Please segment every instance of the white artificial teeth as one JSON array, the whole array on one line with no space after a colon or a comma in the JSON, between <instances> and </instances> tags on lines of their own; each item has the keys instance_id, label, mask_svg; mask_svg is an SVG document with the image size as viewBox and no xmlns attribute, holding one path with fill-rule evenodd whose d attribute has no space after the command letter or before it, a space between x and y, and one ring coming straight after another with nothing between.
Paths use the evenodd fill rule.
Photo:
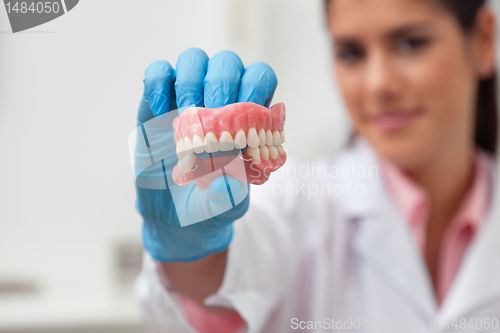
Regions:
<instances>
[{"instance_id":1,"label":"white artificial teeth","mask_svg":"<svg viewBox=\"0 0 500 333\"><path fill-rule=\"evenodd\" d=\"M185 156L186 156L185 152L179 150L178 146L176 146L176 150L177 156L179 160L179 161Z\"/></svg>"},{"instance_id":2,"label":"white artificial teeth","mask_svg":"<svg viewBox=\"0 0 500 333\"><path fill-rule=\"evenodd\" d=\"M228 131L223 131L220 137L219 143L219 147L221 151L229 151L234 149L234 144L232 136Z\"/></svg>"},{"instance_id":3,"label":"white artificial teeth","mask_svg":"<svg viewBox=\"0 0 500 333\"><path fill-rule=\"evenodd\" d=\"M182 164L180 167L182 171L182 168L184 172L190 172L196 165L197 157L193 154L192 154L185 156L182 160Z\"/></svg>"},{"instance_id":4,"label":"white artificial teeth","mask_svg":"<svg viewBox=\"0 0 500 333\"><path fill-rule=\"evenodd\" d=\"M280 134L281 140L281 144L285 143L285 135L284 131L281 131Z\"/></svg>"},{"instance_id":5,"label":"white artificial teeth","mask_svg":"<svg viewBox=\"0 0 500 333\"><path fill-rule=\"evenodd\" d=\"M272 146L273 144L273 135L271 131L269 129L266 133L266 145L268 146Z\"/></svg>"},{"instance_id":6,"label":"white artificial teeth","mask_svg":"<svg viewBox=\"0 0 500 333\"><path fill-rule=\"evenodd\" d=\"M275 131L273 134L273 141L272 145L277 146L281 144L281 139L279 131Z\"/></svg>"},{"instance_id":7,"label":"white artificial teeth","mask_svg":"<svg viewBox=\"0 0 500 333\"><path fill-rule=\"evenodd\" d=\"M217 139L217 138L213 132L208 132L205 137L205 149L207 153L213 153L218 151L219 149L219 143Z\"/></svg>"},{"instance_id":8,"label":"white artificial teeth","mask_svg":"<svg viewBox=\"0 0 500 333\"><path fill-rule=\"evenodd\" d=\"M193 148L193 144L189 137L185 137L184 139L184 143L185 151L187 155L193 154L194 150Z\"/></svg>"},{"instance_id":9,"label":"white artificial teeth","mask_svg":"<svg viewBox=\"0 0 500 333\"><path fill-rule=\"evenodd\" d=\"M184 157L187 155L183 155L185 156L180 157L177 163L177 165L180 170L180 171L184 172L185 171L184 164ZM179 154L178 155L179 157Z\"/></svg>"},{"instance_id":10,"label":"white artificial teeth","mask_svg":"<svg viewBox=\"0 0 500 333\"><path fill-rule=\"evenodd\" d=\"M259 142L260 140L259 146L262 147L266 145L266 134L264 129L262 127L259 131Z\"/></svg>"},{"instance_id":11,"label":"white artificial teeth","mask_svg":"<svg viewBox=\"0 0 500 333\"><path fill-rule=\"evenodd\" d=\"M255 148L249 147L248 149L247 147L246 153L251 157L253 161L260 161L260 153L259 148Z\"/></svg>"},{"instance_id":12,"label":"white artificial teeth","mask_svg":"<svg viewBox=\"0 0 500 333\"><path fill-rule=\"evenodd\" d=\"M176 152L179 159L180 159L186 155L184 144L183 140L181 139L177 141L176 148Z\"/></svg>"},{"instance_id":13,"label":"white artificial teeth","mask_svg":"<svg viewBox=\"0 0 500 333\"><path fill-rule=\"evenodd\" d=\"M277 147L273 146L269 146L268 148L269 152L269 156L273 159L277 158L278 156L278 151Z\"/></svg>"},{"instance_id":14,"label":"white artificial teeth","mask_svg":"<svg viewBox=\"0 0 500 333\"><path fill-rule=\"evenodd\" d=\"M203 153L204 151L204 146L203 141L199 136L195 135L193 137L193 143L194 151L199 154Z\"/></svg>"},{"instance_id":15,"label":"white artificial teeth","mask_svg":"<svg viewBox=\"0 0 500 333\"><path fill-rule=\"evenodd\" d=\"M269 158L269 151L267 146L263 146L265 147L259 147L260 151L260 154L263 159L268 160Z\"/></svg>"},{"instance_id":16,"label":"white artificial teeth","mask_svg":"<svg viewBox=\"0 0 500 333\"><path fill-rule=\"evenodd\" d=\"M248 141L248 145L252 148L257 148L259 145L259 138L257 134L257 132L255 128L250 128L248 132L248 138L247 136Z\"/></svg>"},{"instance_id":17,"label":"white artificial teeth","mask_svg":"<svg viewBox=\"0 0 500 333\"><path fill-rule=\"evenodd\" d=\"M247 143L246 136L243 130L241 130L237 132L237 133L234 140L235 146L235 148L239 149L243 149L246 147Z\"/></svg>"},{"instance_id":18,"label":"white artificial teeth","mask_svg":"<svg viewBox=\"0 0 500 333\"><path fill-rule=\"evenodd\" d=\"M280 154L284 153L284 149L282 145L278 145L277 150L278 148L278 153Z\"/></svg>"}]
</instances>

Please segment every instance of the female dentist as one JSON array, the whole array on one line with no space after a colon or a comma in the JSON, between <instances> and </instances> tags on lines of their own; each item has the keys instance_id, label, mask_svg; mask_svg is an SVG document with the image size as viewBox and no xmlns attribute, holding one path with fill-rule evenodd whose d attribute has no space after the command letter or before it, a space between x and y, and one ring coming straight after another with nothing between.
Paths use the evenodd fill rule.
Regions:
<instances>
[{"instance_id":1,"label":"female dentist","mask_svg":"<svg viewBox=\"0 0 500 333\"><path fill-rule=\"evenodd\" d=\"M495 74L495 19L483 0L326 0L329 31L333 39L336 76L356 134L351 143L339 154L304 167L289 162L264 185L251 187L232 178L215 178L207 191L200 191L192 183L182 200L183 212L195 216L217 215L199 223L181 228L170 188L155 190L137 187L137 209L144 219L143 238L146 253L143 269L136 282L136 293L151 332L240 332L340 331L383 332L498 331L500 318L500 212L494 160L497 144L497 120ZM237 102L254 102L268 107L278 82L271 68L259 62L245 68L236 54L222 51L210 59L200 49L189 49L179 56L175 71L166 61L154 62L146 71L144 96L139 109L139 126L177 107L193 105L215 108ZM227 203L226 188L231 188L233 208L217 216L218 208ZM178 160L165 158L159 168L168 173Z\"/></svg>"}]
</instances>

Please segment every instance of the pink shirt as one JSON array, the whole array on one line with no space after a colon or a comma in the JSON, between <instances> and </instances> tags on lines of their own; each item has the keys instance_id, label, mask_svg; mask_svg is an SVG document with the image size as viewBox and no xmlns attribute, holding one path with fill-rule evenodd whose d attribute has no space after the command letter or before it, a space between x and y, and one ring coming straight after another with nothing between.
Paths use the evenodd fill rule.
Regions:
<instances>
[{"instance_id":1,"label":"pink shirt","mask_svg":"<svg viewBox=\"0 0 500 333\"><path fill-rule=\"evenodd\" d=\"M438 259L437 284L437 298L440 305L452 282L468 247L482 225L484 221L489 208L489 189L488 170L486 158L478 148L475 153L475 166L472 184L465 196L459 210L450 223L443 237ZM395 165L385 160L380 159L382 173L390 195L395 204L407 221L418 249L424 255L426 239L426 231L430 207L428 196L425 191L410 179ZM220 315L208 311L186 297L181 297L181 302L189 322L193 327L201 333L233 333L245 325L244 320L236 313L232 315Z\"/></svg>"}]
</instances>

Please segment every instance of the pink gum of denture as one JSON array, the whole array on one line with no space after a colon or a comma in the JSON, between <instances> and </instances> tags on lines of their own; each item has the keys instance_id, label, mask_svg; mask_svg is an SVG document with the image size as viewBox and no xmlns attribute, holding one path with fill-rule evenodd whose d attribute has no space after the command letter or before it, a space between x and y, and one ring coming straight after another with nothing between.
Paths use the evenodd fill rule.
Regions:
<instances>
[{"instance_id":1,"label":"pink gum of denture","mask_svg":"<svg viewBox=\"0 0 500 333\"><path fill-rule=\"evenodd\" d=\"M208 132L213 132L219 140L222 131L228 131L234 137L239 130L243 130L247 134L249 129L253 127L258 131L262 128L273 131L283 131L286 116L284 104L280 103L274 105L269 109L263 106L253 103L247 102L230 104L217 109L213 109L200 107L187 108L180 116L175 118L173 123L174 131L174 141L177 143L179 139L186 137L193 138L194 134L203 139Z\"/></svg>"},{"instance_id":2,"label":"pink gum of denture","mask_svg":"<svg viewBox=\"0 0 500 333\"><path fill-rule=\"evenodd\" d=\"M283 103L276 104L269 109L258 104L245 102L232 104L216 109L196 107L187 109L179 116L174 119L173 123L175 143L186 137L192 139L195 134L203 140L207 132L213 132L219 141L222 132L227 131L234 137L238 131L243 130L247 136L250 128L255 128L257 132L262 128L266 131L283 131L285 119L285 108ZM286 162L286 154L283 150L274 158L265 158L261 156L259 160L252 159L249 153L249 149L241 156L246 160L241 160L236 156L223 156L200 159L193 157L196 168L190 171L182 171L178 164L174 168L172 176L174 181L179 185L186 185L194 181L200 189L206 190L215 177L222 176L222 167L225 174L243 182L258 185L265 183L269 178L271 173L280 168Z\"/></svg>"}]
</instances>

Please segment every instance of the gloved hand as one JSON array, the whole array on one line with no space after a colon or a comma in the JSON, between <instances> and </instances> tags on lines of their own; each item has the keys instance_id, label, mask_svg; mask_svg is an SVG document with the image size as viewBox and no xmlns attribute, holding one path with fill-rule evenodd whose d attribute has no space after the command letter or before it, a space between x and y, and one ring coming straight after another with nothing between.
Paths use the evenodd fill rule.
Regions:
<instances>
[{"instance_id":1,"label":"gloved hand","mask_svg":"<svg viewBox=\"0 0 500 333\"><path fill-rule=\"evenodd\" d=\"M136 179L137 196L136 205L137 210L143 217L143 241L145 249L158 261L167 262L184 262L197 260L228 247L232 237L232 223L246 213L249 205L249 185L226 176L215 178L207 191L200 191L194 183L182 187L180 192L166 181L177 161L171 125L168 129L159 129L160 135L148 135L148 147L154 147L158 150L165 150L160 155L167 156L151 166ZM209 60L205 52L192 47L179 56L175 71L167 61L157 61L150 65L146 71L144 82L144 92L138 114L138 124L145 133L153 130L145 128L150 120L156 120L169 115L168 111L192 106L216 108L237 102L252 102L269 107L272 98L277 85L277 79L273 70L265 63L254 63L245 69L239 57L231 51L221 51ZM181 227L178 214L182 214L182 218L200 222ZM163 185L159 187L147 186L148 182L157 182L160 178Z\"/></svg>"}]
</instances>

